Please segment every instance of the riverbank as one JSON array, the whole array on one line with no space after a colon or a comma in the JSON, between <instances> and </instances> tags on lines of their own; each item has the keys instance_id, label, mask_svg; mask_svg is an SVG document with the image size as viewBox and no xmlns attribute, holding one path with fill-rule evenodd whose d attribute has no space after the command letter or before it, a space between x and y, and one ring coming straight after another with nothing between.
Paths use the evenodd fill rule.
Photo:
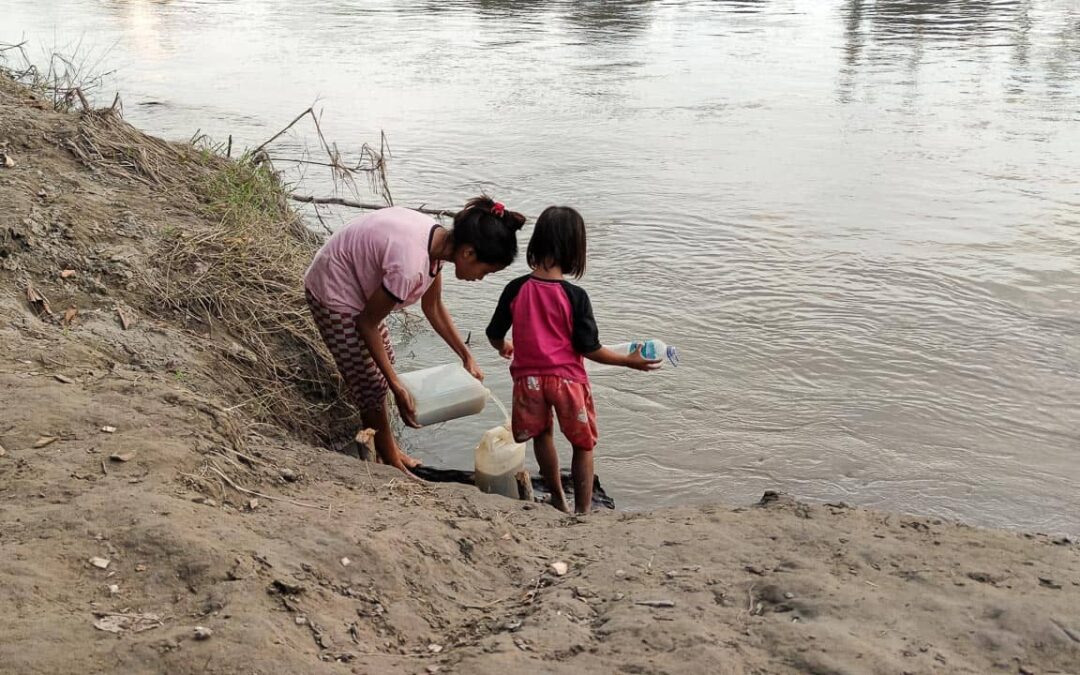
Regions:
<instances>
[{"instance_id":1,"label":"riverbank","mask_svg":"<svg viewBox=\"0 0 1080 675\"><path fill-rule=\"evenodd\" d=\"M13 163L0 171L0 571L0 657L5 672L30 673L608 673L1064 673L1080 671L1080 547L1064 539L983 530L947 522L776 498L755 506L717 505L573 518L455 486L419 485L325 448L352 428L351 411L336 403L336 385L303 310L298 275L315 244L298 225L270 177L255 166L144 136L110 112L59 113L21 87L0 78L0 149ZM566 562L564 576L551 571L553 562Z\"/></svg>"}]
</instances>

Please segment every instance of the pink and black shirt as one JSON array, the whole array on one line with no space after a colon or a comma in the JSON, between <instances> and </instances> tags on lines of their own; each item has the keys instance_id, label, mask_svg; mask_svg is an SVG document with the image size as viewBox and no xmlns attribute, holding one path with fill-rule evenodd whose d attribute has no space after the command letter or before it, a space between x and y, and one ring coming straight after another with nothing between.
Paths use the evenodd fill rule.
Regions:
<instances>
[{"instance_id":1,"label":"pink and black shirt","mask_svg":"<svg viewBox=\"0 0 1080 675\"><path fill-rule=\"evenodd\" d=\"M527 274L509 283L504 290L485 334L492 340L502 340L513 325L514 356L510 368L514 380L530 376L555 376L579 383L589 383L584 366L583 355L601 348L590 300L585 290L564 280L545 280Z\"/></svg>"}]
</instances>

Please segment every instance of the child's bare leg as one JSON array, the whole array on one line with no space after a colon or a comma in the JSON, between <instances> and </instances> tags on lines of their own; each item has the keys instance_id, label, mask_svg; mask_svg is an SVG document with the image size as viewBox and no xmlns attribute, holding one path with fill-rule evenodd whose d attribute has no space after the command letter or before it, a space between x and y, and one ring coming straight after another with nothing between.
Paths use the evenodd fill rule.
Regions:
<instances>
[{"instance_id":1,"label":"child's bare leg","mask_svg":"<svg viewBox=\"0 0 1080 675\"><path fill-rule=\"evenodd\" d=\"M564 512L569 513L570 509L566 501L561 482L559 461L553 438L553 432L550 428L534 439L534 452L544 481L551 495L551 505Z\"/></svg>"},{"instance_id":2,"label":"child's bare leg","mask_svg":"<svg viewBox=\"0 0 1080 675\"><path fill-rule=\"evenodd\" d=\"M572 471L571 475L574 487L575 503L575 511L579 514L587 514L591 510L594 476L593 451L579 448L575 446L573 450Z\"/></svg>"},{"instance_id":3,"label":"child's bare leg","mask_svg":"<svg viewBox=\"0 0 1080 675\"><path fill-rule=\"evenodd\" d=\"M383 463L393 466L397 465L396 459L400 458L401 463L406 469L411 469L419 465L419 461L401 452L393 433L390 422L387 408L384 406L380 411L364 410L360 414L365 427L373 429L376 433L374 440L377 456Z\"/></svg>"}]
</instances>

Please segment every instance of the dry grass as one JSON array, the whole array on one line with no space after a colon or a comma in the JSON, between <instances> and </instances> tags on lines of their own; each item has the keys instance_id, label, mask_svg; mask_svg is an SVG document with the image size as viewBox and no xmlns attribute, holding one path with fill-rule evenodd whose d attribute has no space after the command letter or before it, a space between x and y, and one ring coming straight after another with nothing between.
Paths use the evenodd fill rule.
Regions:
<instances>
[{"instance_id":1,"label":"dry grass","mask_svg":"<svg viewBox=\"0 0 1080 675\"><path fill-rule=\"evenodd\" d=\"M163 305L206 323L227 335L213 341L232 370L247 385L249 396L240 404L253 418L326 440L348 437L355 431L356 413L344 400L333 363L312 321L303 292L302 276L320 241L288 206L285 191L273 169L247 155L231 162L214 155L208 159L215 166L194 182L207 227L173 234L163 242L160 268L148 282Z\"/></svg>"},{"instance_id":2,"label":"dry grass","mask_svg":"<svg viewBox=\"0 0 1080 675\"><path fill-rule=\"evenodd\" d=\"M160 248L155 264L142 275L150 309L160 314L177 314L212 328L211 346L246 390L235 408L247 420L275 425L309 438L332 442L352 437L359 419L355 409L347 403L334 364L313 323L304 297L302 276L321 242L289 205L288 193L270 164L246 154L233 161L202 141L198 145L171 143L144 134L123 120L119 106L107 108L80 112L77 134L64 140L67 147L91 168L125 180L136 180L167 192L171 203L184 206L200 214L199 227L178 230L163 222L159 224Z\"/></svg>"},{"instance_id":3,"label":"dry grass","mask_svg":"<svg viewBox=\"0 0 1080 675\"><path fill-rule=\"evenodd\" d=\"M181 231L159 222L160 253L143 275L149 311L182 316L212 329L211 345L246 390L235 408L248 423L266 423L330 443L352 438L360 420L356 410L348 403L336 368L312 321L304 296L302 276L322 241L290 206L288 190L269 155L271 143L303 119L311 119L326 162L278 156L278 162L300 162L328 167L336 185L357 189L355 177L366 177L370 190L390 202L386 179L386 138L378 148L364 145L357 161L347 165L337 147L323 137L317 112L309 108L260 148L231 160L231 144L215 146L199 135L187 143L171 143L147 135L125 122L119 96L108 108L93 109L83 91L101 83L101 76L91 75L98 64L53 54L44 70L32 65L22 45L0 45L0 71L51 102L56 109L79 114L77 130L60 141L90 169L124 180L136 180L167 194L171 205L200 213L199 226ZM409 326L406 317L399 317L399 328Z\"/></svg>"},{"instance_id":4,"label":"dry grass","mask_svg":"<svg viewBox=\"0 0 1080 675\"><path fill-rule=\"evenodd\" d=\"M56 111L73 111L80 105L85 110L90 109L86 98L102 86L113 71L104 71L102 64L108 55L108 50L98 53L85 47L81 41L62 50L54 49L44 53L41 59L33 60L27 51L25 42L14 44L0 44L0 72L49 100Z\"/></svg>"},{"instance_id":5,"label":"dry grass","mask_svg":"<svg viewBox=\"0 0 1080 675\"><path fill-rule=\"evenodd\" d=\"M175 194L177 189L189 199L197 199L199 181L226 168L227 162L211 149L172 143L142 133L123 120L121 107L115 101L113 106L96 110L90 109L82 111L77 138L66 140L66 146L86 164L125 180L133 179L151 186L162 187L168 186L170 193Z\"/></svg>"}]
</instances>

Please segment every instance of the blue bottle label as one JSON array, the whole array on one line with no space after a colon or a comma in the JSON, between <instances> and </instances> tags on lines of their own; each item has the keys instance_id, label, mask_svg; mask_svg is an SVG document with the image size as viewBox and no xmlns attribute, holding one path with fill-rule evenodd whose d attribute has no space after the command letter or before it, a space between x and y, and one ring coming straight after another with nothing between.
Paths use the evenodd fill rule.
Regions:
<instances>
[{"instance_id":1,"label":"blue bottle label","mask_svg":"<svg viewBox=\"0 0 1080 675\"><path fill-rule=\"evenodd\" d=\"M639 346L642 348L642 356L646 359L653 360L658 359L655 341L651 340L647 340L643 341L632 341L630 344L630 353L632 354L637 350Z\"/></svg>"}]
</instances>

